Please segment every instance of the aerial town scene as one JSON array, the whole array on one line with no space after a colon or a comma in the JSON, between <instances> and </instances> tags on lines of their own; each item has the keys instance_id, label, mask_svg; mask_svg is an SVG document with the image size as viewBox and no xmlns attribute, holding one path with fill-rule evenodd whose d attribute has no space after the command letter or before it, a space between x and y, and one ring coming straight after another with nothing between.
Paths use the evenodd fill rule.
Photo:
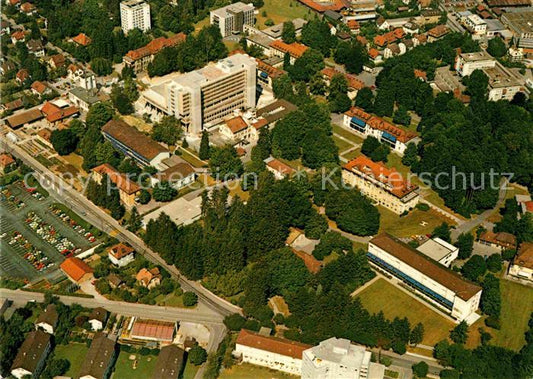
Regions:
<instances>
[{"instance_id":1,"label":"aerial town scene","mask_svg":"<svg viewBox=\"0 0 533 379\"><path fill-rule=\"evenodd\" d=\"M1 0L0 115L0 378L82 379L533 379L533 1L525 0Z\"/></svg>"}]
</instances>

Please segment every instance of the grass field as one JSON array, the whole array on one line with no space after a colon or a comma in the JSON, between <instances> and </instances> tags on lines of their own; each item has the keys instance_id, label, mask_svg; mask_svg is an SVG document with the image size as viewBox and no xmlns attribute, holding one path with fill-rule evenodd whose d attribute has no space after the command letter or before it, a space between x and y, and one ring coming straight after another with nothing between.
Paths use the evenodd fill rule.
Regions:
<instances>
[{"instance_id":1,"label":"grass field","mask_svg":"<svg viewBox=\"0 0 533 379\"><path fill-rule=\"evenodd\" d=\"M310 9L302 5L297 0L265 0L263 7L259 9L259 13L256 17L256 27L260 29L266 28L265 23L266 19L272 19L275 25L291 19L300 18L309 19L313 16ZM266 12L266 17L263 16L263 12Z\"/></svg>"},{"instance_id":2,"label":"grass field","mask_svg":"<svg viewBox=\"0 0 533 379\"><path fill-rule=\"evenodd\" d=\"M157 359L157 356L151 355L143 356L139 354L130 353L123 351L121 351L118 357L115 367L114 378L143 379L150 378L154 370ZM135 356L134 360L129 359L131 355Z\"/></svg>"},{"instance_id":3,"label":"grass field","mask_svg":"<svg viewBox=\"0 0 533 379\"><path fill-rule=\"evenodd\" d=\"M194 379L198 370L199 370L200 366L196 366L187 361L184 369L180 377L180 379Z\"/></svg>"},{"instance_id":4,"label":"grass field","mask_svg":"<svg viewBox=\"0 0 533 379\"><path fill-rule=\"evenodd\" d=\"M296 378L296 376L289 375L281 372L272 370L265 368L248 364L243 364L239 365L235 365L229 369L226 369L222 371L219 377L221 379L248 379L252 378L259 379L289 379Z\"/></svg>"},{"instance_id":5,"label":"grass field","mask_svg":"<svg viewBox=\"0 0 533 379\"><path fill-rule=\"evenodd\" d=\"M364 141L364 139L340 126L332 123L332 127L333 133L338 134L354 143L358 144L362 144Z\"/></svg>"},{"instance_id":6,"label":"grass field","mask_svg":"<svg viewBox=\"0 0 533 379\"><path fill-rule=\"evenodd\" d=\"M181 153L183 153L179 156L196 168L205 167L208 163L204 162L197 158L187 150L183 148L180 148Z\"/></svg>"},{"instance_id":7,"label":"grass field","mask_svg":"<svg viewBox=\"0 0 533 379\"><path fill-rule=\"evenodd\" d=\"M496 330L488 329L493 335L492 344L518 350L525 344L525 338L524 334L528 328L528 322L533 310L533 288L524 286L517 283L506 280L501 280L501 295L502 299L501 322L501 330Z\"/></svg>"},{"instance_id":8,"label":"grass field","mask_svg":"<svg viewBox=\"0 0 533 379\"><path fill-rule=\"evenodd\" d=\"M354 146L348 142L347 141L340 138L335 135L334 134L333 139L339 150L339 152L340 154L345 151Z\"/></svg>"},{"instance_id":9,"label":"grass field","mask_svg":"<svg viewBox=\"0 0 533 379\"><path fill-rule=\"evenodd\" d=\"M413 235L418 235L431 233L435 228L445 222L449 224L454 224L451 220L443 216L435 210L431 209L427 211L423 211L416 209L410 211L408 215L402 217L388 210L381 206L377 206L381 216L380 223L380 232L385 231L397 237L409 237ZM424 226L421 224L425 222Z\"/></svg>"},{"instance_id":10,"label":"grass field","mask_svg":"<svg viewBox=\"0 0 533 379\"><path fill-rule=\"evenodd\" d=\"M69 360L70 364L70 368L65 375L68 377L78 377L81 366L85 358L88 348L85 344L79 343L71 343L67 345L57 345L54 350L55 358L59 359L63 358Z\"/></svg>"},{"instance_id":11,"label":"grass field","mask_svg":"<svg viewBox=\"0 0 533 379\"><path fill-rule=\"evenodd\" d=\"M395 317L407 317L412 327L420 322L424 325L425 330L423 344L432 346L441 340L447 338L451 329L456 325L453 322L443 317L434 311L428 306L413 298L384 279L379 279L374 283L357 295L366 309L373 313L383 311L385 317L392 319Z\"/></svg>"},{"instance_id":12,"label":"grass field","mask_svg":"<svg viewBox=\"0 0 533 379\"><path fill-rule=\"evenodd\" d=\"M177 295L174 291L173 293L166 295L161 294L159 295L155 298L157 305L164 306L180 307L184 307L183 300L183 296L181 295Z\"/></svg>"}]
</instances>

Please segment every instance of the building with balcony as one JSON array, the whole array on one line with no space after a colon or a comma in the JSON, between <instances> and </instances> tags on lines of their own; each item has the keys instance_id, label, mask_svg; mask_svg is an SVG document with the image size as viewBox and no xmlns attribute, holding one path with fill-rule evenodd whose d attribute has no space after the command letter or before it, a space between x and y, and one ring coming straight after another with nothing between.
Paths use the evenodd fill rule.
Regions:
<instances>
[{"instance_id":1,"label":"building with balcony","mask_svg":"<svg viewBox=\"0 0 533 379\"><path fill-rule=\"evenodd\" d=\"M465 279L458 274L448 269L437 262L396 238L384 232L370 240L367 255L371 263L386 271L420 294L433 305L446 312L459 322L467 319L476 312L479 306L482 290L478 285Z\"/></svg>"}]
</instances>

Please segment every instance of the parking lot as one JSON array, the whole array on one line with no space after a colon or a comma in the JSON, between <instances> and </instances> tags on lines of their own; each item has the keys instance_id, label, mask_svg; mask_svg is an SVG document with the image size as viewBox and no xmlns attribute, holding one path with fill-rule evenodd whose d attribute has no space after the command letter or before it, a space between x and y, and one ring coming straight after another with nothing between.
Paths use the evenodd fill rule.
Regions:
<instances>
[{"instance_id":1,"label":"parking lot","mask_svg":"<svg viewBox=\"0 0 533 379\"><path fill-rule=\"evenodd\" d=\"M0 275L7 277L21 278L33 283L38 279L45 278L53 282L62 276L58 266L66 257L74 255L94 246L98 243L90 233L78 225L54 205L54 199L44 196L37 191L30 191L19 181L7 187L2 189L0 196L0 209L1 223L0 248L2 253L0 259Z\"/></svg>"}]
</instances>

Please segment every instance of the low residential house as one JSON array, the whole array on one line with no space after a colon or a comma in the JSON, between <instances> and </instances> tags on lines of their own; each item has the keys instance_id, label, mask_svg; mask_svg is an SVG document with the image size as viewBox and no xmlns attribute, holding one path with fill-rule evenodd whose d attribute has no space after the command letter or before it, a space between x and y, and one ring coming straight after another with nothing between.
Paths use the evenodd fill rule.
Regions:
<instances>
[{"instance_id":1,"label":"low residential house","mask_svg":"<svg viewBox=\"0 0 533 379\"><path fill-rule=\"evenodd\" d=\"M10 171L16 166L16 162L12 156L12 155L7 153L4 153L0 154L0 173L4 174Z\"/></svg>"},{"instance_id":2,"label":"low residential house","mask_svg":"<svg viewBox=\"0 0 533 379\"><path fill-rule=\"evenodd\" d=\"M374 162L364 155L360 155L343 166L342 175L344 183L356 187L366 196L367 196L377 204L382 206L397 214L401 214L409 211L416 206L420 198L417 186L404 179L402 175L393 168L389 168L380 162Z\"/></svg>"},{"instance_id":3,"label":"low residential house","mask_svg":"<svg viewBox=\"0 0 533 379\"><path fill-rule=\"evenodd\" d=\"M8 0L9 4L12 6L16 7L18 9L20 8L21 0Z\"/></svg>"},{"instance_id":4,"label":"low residential house","mask_svg":"<svg viewBox=\"0 0 533 379\"><path fill-rule=\"evenodd\" d=\"M272 157L268 157L270 158L265 159L266 169L274 174L275 179L280 180L285 178L285 177L293 175L296 171L291 167L277 159Z\"/></svg>"},{"instance_id":5,"label":"low residential house","mask_svg":"<svg viewBox=\"0 0 533 379\"><path fill-rule=\"evenodd\" d=\"M533 242L522 242L515 257L514 257L509 269L509 274L519 278L533 282Z\"/></svg>"},{"instance_id":6,"label":"low residential house","mask_svg":"<svg viewBox=\"0 0 533 379\"><path fill-rule=\"evenodd\" d=\"M420 25L422 25L435 24L439 22L442 15L441 11L437 9L424 9L420 12L420 16L417 17L415 21Z\"/></svg>"},{"instance_id":7,"label":"low residential house","mask_svg":"<svg viewBox=\"0 0 533 379\"><path fill-rule=\"evenodd\" d=\"M51 335L40 330L30 331L19 349L11 367L11 373L15 378L20 379L27 377L38 378L40 375L45 365L46 359L52 348L51 341Z\"/></svg>"},{"instance_id":8,"label":"low residential house","mask_svg":"<svg viewBox=\"0 0 533 379\"><path fill-rule=\"evenodd\" d=\"M102 332L97 332L92 341L90 347L80 368L79 379L107 379L111 376L112 370L116 360L117 354L116 344L115 341L109 338Z\"/></svg>"},{"instance_id":9,"label":"low residential house","mask_svg":"<svg viewBox=\"0 0 533 379\"><path fill-rule=\"evenodd\" d=\"M9 61L5 61L7 62L3 62L0 66L0 72L2 75L6 75L8 72L16 70L17 67L16 66L13 62Z\"/></svg>"},{"instance_id":10,"label":"low residential house","mask_svg":"<svg viewBox=\"0 0 533 379\"><path fill-rule=\"evenodd\" d=\"M438 25L431 29L427 32L428 38L428 42L430 43L441 39L449 33L449 28L445 25Z\"/></svg>"},{"instance_id":11,"label":"low residential house","mask_svg":"<svg viewBox=\"0 0 533 379\"><path fill-rule=\"evenodd\" d=\"M74 106L68 106L61 108L51 102L47 102L41 109L41 111L46 117L47 122L52 126L56 125L60 123L64 120L69 118L79 116L79 109Z\"/></svg>"},{"instance_id":12,"label":"low residential house","mask_svg":"<svg viewBox=\"0 0 533 379\"><path fill-rule=\"evenodd\" d=\"M280 99L264 107L260 108L256 111L256 119L252 121L252 125L255 130L255 135L252 136L252 140L257 140L259 135L260 130L264 127L271 128L281 119L288 115L290 113L297 110L299 108L297 106L283 99Z\"/></svg>"},{"instance_id":13,"label":"low residential house","mask_svg":"<svg viewBox=\"0 0 533 379\"><path fill-rule=\"evenodd\" d=\"M363 36L362 35L358 35L357 37L356 35L356 40L363 46L367 48L371 45L370 44L367 39Z\"/></svg>"},{"instance_id":14,"label":"low residential house","mask_svg":"<svg viewBox=\"0 0 533 379\"><path fill-rule=\"evenodd\" d=\"M72 41L77 44L84 47L89 46L92 42L91 38L86 35L87 34L81 33L76 36L72 38Z\"/></svg>"},{"instance_id":15,"label":"low residential house","mask_svg":"<svg viewBox=\"0 0 533 379\"><path fill-rule=\"evenodd\" d=\"M414 47L421 45L425 45L427 42L427 35L423 34L417 34L419 35L415 35L412 40L413 42Z\"/></svg>"},{"instance_id":16,"label":"low residential house","mask_svg":"<svg viewBox=\"0 0 533 379\"><path fill-rule=\"evenodd\" d=\"M403 31L407 34L413 35L414 34L418 34L419 32L419 25L414 22L410 21L403 25Z\"/></svg>"},{"instance_id":17,"label":"low residential house","mask_svg":"<svg viewBox=\"0 0 533 379\"><path fill-rule=\"evenodd\" d=\"M41 40L33 39L26 43L27 49L28 47L28 52L36 56L36 57L41 58L45 56L45 50Z\"/></svg>"},{"instance_id":18,"label":"low residential house","mask_svg":"<svg viewBox=\"0 0 533 379\"><path fill-rule=\"evenodd\" d=\"M20 69L16 74L15 79L21 86L26 80L30 79L30 75L28 70L26 69Z\"/></svg>"},{"instance_id":19,"label":"low residential house","mask_svg":"<svg viewBox=\"0 0 533 379\"><path fill-rule=\"evenodd\" d=\"M421 80L422 81L427 81L427 73L424 71L418 69L414 69L414 73L415 77Z\"/></svg>"},{"instance_id":20,"label":"low residential house","mask_svg":"<svg viewBox=\"0 0 533 379\"><path fill-rule=\"evenodd\" d=\"M18 29L20 30L16 30L11 33L11 40L14 45L15 45L19 42L24 42L26 38L26 33L22 30Z\"/></svg>"},{"instance_id":21,"label":"low residential house","mask_svg":"<svg viewBox=\"0 0 533 379\"><path fill-rule=\"evenodd\" d=\"M28 15L35 14L36 12L36 8L34 4L28 2L24 2L26 3L21 4L20 8L21 12L22 12Z\"/></svg>"},{"instance_id":22,"label":"low residential house","mask_svg":"<svg viewBox=\"0 0 533 379\"><path fill-rule=\"evenodd\" d=\"M161 348L159 355L158 355L156 364L151 378L154 379L177 379L181 372L183 367L184 361L184 357L185 351L177 346L175 345L169 345Z\"/></svg>"},{"instance_id":23,"label":"low residential house","mask_svg":"<svg viewBox=\"0 0 533 379\"><path fill-rule=\"evenodd\" d=\"M123 267L134 261L135 257L135 250L130 246L126 245L123 243L118 243L108 249L108 258L114 265L119 267Z\"/></svg>"},{"instance_id":24,"label":"low residential house","mask_svg":"<svg viewBox=\"0 0 533 379\"><path fill-rule=\"evenodd\" d=\"M509 233L505 232L499 232L495 233L488 230L483 232L479 236L478 241L482 244L493 247L498 248L501 250L511 250L516 249L517 240L515 236Z\"/></svg>"},{"instance_id":25,"label":"low residential house","mask_svg":"<svg viewBox=\"0 0 533 379\"><path fill-rule=\"evenodd\" d=\"M387 21L383 16L379 16L376 20L376 26L377 26L379 30L388 30L390 27L389 23Z\"/></svg>"},{"instance_id":26,"label":"low residential house","mask_svg":"<svg viewBox=\"0 0 533 379\"><path fill-rule=\"evenodd\" d=\"M56 54L54 55L49 57L47 60L48 65L53 69L57 69L64 66L66 62L65 57L61 54Z\"/></svg>"},{"instance_id":27,"label":"low residential house","mask_svg":"<svg viewBox=\"0 0 533 379\"><path fill-rule=\"evenodd\" d=\"M128 178L125 174L119 172L109 164L105 163L92 169L92 179L96 182L100 184L106 175L109 181L108 185L111 184L118 189L121 203L125 206L129 208L133 207L135 204L135 200L138 196L141 190L140 186L136 183Z\"/></svg>"},{"instance_id":28,"label":"low residential house","mask_svg":"<svg viewBox=\"0 0 533 379\"><path fill-rule=\"evenodd\" d=\"M299 58L307 51L308 47L300 43L296 42L289 44L286 43L281 40L275 40L269 44L270 47L271 55L281 57L279 58L283 58L287 52L290 56L290 63L294 64L295 60Z\"/></svg>"},{"instance_id":29,"label":"low residential house","mask_svg":"<svg viewBox=\"0 0 533 379\"><path fill-rule=\"evenodd\" d=\"M31 86L31 90L33 94L40 97L47 94L52 92L52 90L44 83L40 81L34 81Z\"/></svg>"},{"instance_id":30,"label":"low residential house","mask_svg":"<svg viewBox=\"0 0 533 379\"><path fill-rule=\"evenodd\" d=\"M102 330L104 326L106 321L107 321L108 313L105 309L101 307L96 307L98 308L94 308L88 317L88 321L93 331L97 331Z\"/></svg>"},{"instance_id":31,"label":"low residential house","mask_svg":"<svg viewBox=\"0 0 533 379\"><path fill-rule=\"evenodd\" d=\"M11 27L9 22L5 20L1 20L0 23L0 35L3 36L11 33Z\"/></svg>"},{"instance_id":32,"label":"low residential house","mask_svg":"<svg viewBox=\"0 0 533 379\"><path fill-rule=\"evenodd\" d=\"M138 49L129 51L123 58L125 66L132 68L135 73L139 73L146 70L148 66L148 64L152 62L155 56L165 48L176 46L182 43L186 40L186 35L183 33L179 33L169 37L160 37L151 41L146 45Z\"/></svg>"},{"instance_id":33,"label":"low residential house","mask_svg":"<svg viewBox=\"0 0 533 379\"><path fill-rule=\"evenodd\" d=\"M225 122L219 126L219 130L221 134L227 138L231 139L235 141L250 140L250 128L242 116L237 116L232 118L225 120Z\"/></svg>"},{"instance_id":34,"label":"low residential house","mask_svg":"<svg viewBox=\"0 0 533 379\"><path fill-rule=\"evenodd\" d=\"M18 113L5 119L5 124L13 129L17 129L27 124L30 124L39 120L43 118L43 115L39 109L32 109Z\"/></svg>"},{"instance_id":35,"label":"low residential house","mask_svg":"<svg viewBox=\"0 0 533 379\"><path fill-rule=\"evenodd\" d=\"M383 56L381 53L381 52L374 48L371 48L368 52L369 59L374 63L376 64L382 62L383 58Z\"/></svg>"},{"instance_id":36,"label":"low residential house","mask_svg":"<svg viewBox=\"0 0 533 379\"><path fill-rule=\"evenodd\" d=\"M76 283L81 283L93 279L93 269L86 263L80 259L75 257L71 257L63 261L60 265L61 270L65 273L70 280Z\"/></svg>"},{"instance_id":37,"label":"low residential house","mask_svg":"<svg viewBox=\"0 0 533 379\"><path fill-rule=\"evenodd\" d=\"M136 339L148 341L153 341L165 343L171 343L174 339L175 334L177 330L176 323L174 322L163 321L148 319L135 319L135 320L131 329L130 336L132 339Z\"/></svg>"},{"instance_id":38,"label":"low residential house","mask_svg":"<svg viewBox=\"0 0 533 379\"><path fill-rule=\"evenodd\" d=\"M262 335L242 328L237 338L233 355L240 359L242 362L265 367L270 369L284 372L293 375L300 376L302 368L302 353L313 346L281 338Z\"/></svg>"},{"instance_id":39,"label":"low residential house","mask_svg":"<svg viewBox=\"0 0 533 379\"><path fill-rule=\"evenodd\" d=\"M20 109L24 107L24 103L21 98L19 98L17 99L12 101L4 104L2 106L2 110L5 111L12 112L16 110Z\"/></svg>"},{"instance_id":40,"label":"low residential house","mask_svg":"<svg viewBox=\"0 0 533 379\"><path fill-rule=\"evenodd\" d=\"M197 177L196 171L189 163L185 162L179 162L151 177L151 182L152 186L156 186L160 182L168 182L174 189L179 190L186 186L191 184L195 182Z\"/></svg>"},{"instance_id":41,"label":"low residential house","mask_svg":"<svg viewBox=\"0 0 533 379\"><path fill-rule=\"evenodd\" d=\"M346 25L352 34L356 34L356 35L360 33L360 25L358 21L354 19L350 19L346 21Z\"/></svg>"},{"instance_id":42,"label":"low residential house","mask_svg":"<svg viewBox=\"0 0 533 379\"><path fill-rule=\"evenodd\" d=\"M97 89L92 89L88 90L81 87L76 87L69 90L68 97L69 101L86 113L91 106L101 101L97 94Z\"/></svg>"},{"instance_id":43,"label":"low residential house","mask_svg":"<svg viewBox=\"0 0 533 379\"><path fill-rule=\"evenodd\" d=\"M388 59L393 57L396 56L402 55L402 51L399 45L400 44L393 43L391 44L390 44L384 49L383 54L384 59Z\"/></svg>"},{"instance_id":44,"label":"low residential house","mask_svg":"<svg viewBox=\"0 0 533 379\"><path fill-rule=\"evenodd\" d=\"M115 289L121 286L123 283L122 279L117 275L113 273L107 276L107 279L109 284L112 289Z\"/></svg>"},{"instance_id":45,"label":"low residential house","mask_svg":"<svg viewBox=\"0 0 533 379\"><path fill-rule=\"evenodd\" d=\"M520 209L517 216L519 219L524 215L528 213L533 213L533 204L532 197L529 195L517 195L516 194L515 199Z\"/></svg>"},{"instance_id":46,"label":"low residential house","mask_svg":"<svg viewBox=\"0 0 533 379\"><path fill-rule=\"evenodd\" d=\"M161 281L162 277L157 267L150 270L143 268L138 272L136 276L136 280L144 287L150 289L155 287L159 285Z\"/></svg>"},{"instance_id":47,"label":"low residential house","mask_svg":"<svg viewBox=\"0 0 533 379\"><path fill-rule=\"evenodd\" d=\"M323 68L321 72L328 86L334 75L340 75L344 76L347 82L348 86L348 96L352 101L356 96L358 91L365 87L365 84L354 75L347 73L343 73L335 69L330 67Z\"/></svg>"},{"instance_id":48,"label":"low residential house","mask_svg":"<svg viewBox=\"0 0 533 379\"><path fill-rule=\"evenodd\" d=\"M54 334L54 330L57 325L59 317L56 308L56 304L49 304L44 311L40 314L35 323L36 330L43 329L46 333L50 334Z\"/></svg>"}]
</instances>

